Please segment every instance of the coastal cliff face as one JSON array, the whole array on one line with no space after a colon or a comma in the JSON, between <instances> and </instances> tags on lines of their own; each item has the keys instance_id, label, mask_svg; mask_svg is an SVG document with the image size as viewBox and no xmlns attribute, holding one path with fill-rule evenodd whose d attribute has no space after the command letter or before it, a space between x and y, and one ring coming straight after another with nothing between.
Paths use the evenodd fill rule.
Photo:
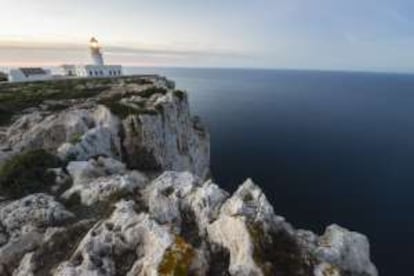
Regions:
<instances>
[{"instance_id":1,"label":"coastal cliff face","mask_svg":"<svg viewBox=\"0 0 414 276\"><path fill-rule=\"evenodd\" d=\"M362 276L378 274L370 259L368 239L363 235L335 225L330 225L322 235L303 230L297 230L282 217L277 215L258 185L248 178L232 196L209 178L209 135L199 119L190 115L186 92L175 90L172 82L158 76L136 77L110 79L70 80L51 82L0 86L0 275L258 275L351 275Z\"/></svg>"}]
</instances>

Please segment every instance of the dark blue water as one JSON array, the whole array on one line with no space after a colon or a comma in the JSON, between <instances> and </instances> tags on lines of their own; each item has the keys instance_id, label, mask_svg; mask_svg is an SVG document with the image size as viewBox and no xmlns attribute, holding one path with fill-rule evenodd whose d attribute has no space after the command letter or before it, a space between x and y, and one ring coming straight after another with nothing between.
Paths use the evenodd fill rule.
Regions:
<instances>
[{"instance_id":1,"label":"dark blue water","mask_svg":"<svg viewBox=\"0 0 414 276\"><path fill-rule=\"evenodd\" d=\"M212 170L216 181L231 192L247 177L253 178L264 190L274 205L276 213L284 216L297 227L308 228L321 233L327 224L336 223L368 235L371 242L372 256L382 275L406 275L411 268L414 241L414 75L300 71L232 70L214 69L176 69L136 68L130 72L160 73L176 81L177 87L189 90L192 112L202 117L210 129L212 146Z\"/></svg>"}]
</instances>

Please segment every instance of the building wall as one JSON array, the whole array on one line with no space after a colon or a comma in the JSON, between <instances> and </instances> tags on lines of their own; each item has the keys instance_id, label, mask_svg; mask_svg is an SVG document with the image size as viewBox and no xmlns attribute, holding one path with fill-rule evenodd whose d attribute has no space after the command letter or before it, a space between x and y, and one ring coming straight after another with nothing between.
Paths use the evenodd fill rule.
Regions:
<instances>
[{"instance_id":1,"label":"building wall","mask_svg":"<svg viewBox=\"0 0 414 276\"><path fill-rule=\"evenodd\" d=\"M87 65L86 67L85 65L83 72L82 71L83 76L90 77L106 77L121 76L122 74L122 66L118 65L101 65L103 66L95 65Z\"/></svg>"},{"instance_id":2,"label":"building wall","mask_svg":"<svg viewBox=\"0 0 414 276\"><path fill-rule=\"evenodd\" d=\"M76 76L76 66L74 65L62 65L59 70L61 75L68 76Z\"/></svg>"},{"instance_id":3,"label":"building wall","mask_svg":"<svg viewBox=\"0 0 414 276\"><path fill-rule=\"evenodd\" d=\"M46 74L33 75L26 76L21 70L17 69L11 69L9 73L9 81L12 82L26 82L35 81L48 80L52 79L51 71L49 70L45 70L46 72Z\"/></svg>"},{"instance_id":4,"label":"building wall","mask_svg":"<svg viewBox=\"0 0 414 276\"><path fill-rule=\"evenodd\" d=\"M123 72L122 71L122 65L87 65L83 66L69 65L63 65L60 69L62 75L66 76L85 77L109 77L122 76Z\"/></svg>"}]
</instances>

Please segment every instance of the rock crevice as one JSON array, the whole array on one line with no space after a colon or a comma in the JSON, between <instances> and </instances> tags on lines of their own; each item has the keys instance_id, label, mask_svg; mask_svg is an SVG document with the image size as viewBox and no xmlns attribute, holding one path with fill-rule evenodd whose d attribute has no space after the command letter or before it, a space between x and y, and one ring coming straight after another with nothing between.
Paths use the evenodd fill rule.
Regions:
<instances>
[{"instance_id":1,"label":"rock crevice","mask_svg":"<svg viewBox=\"0 0 414 276\"><path fill-rule=\"evenodd\" d=\"M370 259L368 237L335 225L328 226L323 234L319 235L308 231L296 229L275 211L258 185L248 179L231 195L209 178L209 134L199 119L190 115L186 92L174 90L173 83L159 76L146 76L83 81L75 80L64 85L74 90L69 93L59 82L13 85L0 88L7 101L0 104L9 104L8 124L1 127L0 146L0 275L26 276L49 275L73 276L140 275L313 275L317 276L336 275L375 276L379 273ZM21 101L32 88L46 100L48 94L53 100ZM7 94L9 89L18 95Z\"/></svg>"}]
</instances>

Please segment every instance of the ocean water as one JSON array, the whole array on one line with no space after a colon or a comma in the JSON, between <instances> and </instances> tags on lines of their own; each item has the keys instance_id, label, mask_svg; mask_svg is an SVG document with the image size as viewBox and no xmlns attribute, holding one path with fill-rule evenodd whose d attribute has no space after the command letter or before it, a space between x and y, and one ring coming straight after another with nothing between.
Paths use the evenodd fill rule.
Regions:
<instances>
[{"instance_id":1,"label":"ocean water","mask_svg":"<svg viewBox=\"0 0 414 276\"><path fill-rule=\"evenodd\" d=\"M311 229L321 234L328 224L336 223L353 230L365 233L370 239L372 257L382 275L406 275L411 269L414 241L414 75L304 71L153 68L129 68L127 73L158 73L175 80L178 88L188 90L192 113L201 116L211 132L211 167L216 182L231 192L249 176L261 186L273 204L276 213L285 216L295 227Z\"/></svg>"}]
</instances>

